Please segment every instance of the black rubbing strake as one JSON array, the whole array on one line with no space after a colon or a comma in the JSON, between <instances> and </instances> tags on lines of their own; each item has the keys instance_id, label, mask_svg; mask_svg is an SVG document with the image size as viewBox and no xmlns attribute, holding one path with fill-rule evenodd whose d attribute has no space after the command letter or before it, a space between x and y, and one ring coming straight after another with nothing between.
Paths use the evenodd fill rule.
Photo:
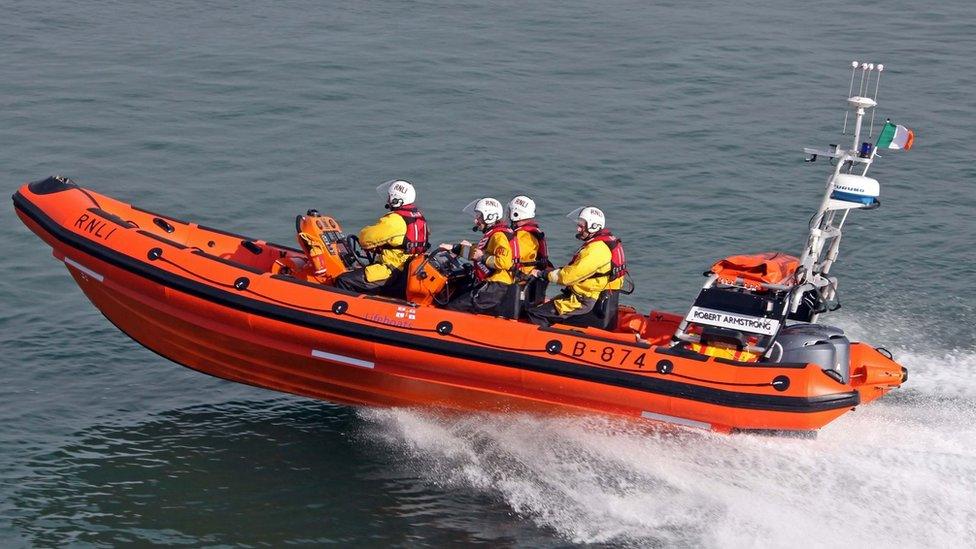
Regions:
<instances>
[{"instance_id":1,"label":"black rubbing strake","mask_svg":"<svg viewBox=\"0 0 976 549\"><path fill-rule=\"evenodd\" d=\"M178 249L187 249L187 246L150 232L141 229L137 229L137 233L141 235L166 244L170 246L174 247Z\"/></svg>"}]
</instances>

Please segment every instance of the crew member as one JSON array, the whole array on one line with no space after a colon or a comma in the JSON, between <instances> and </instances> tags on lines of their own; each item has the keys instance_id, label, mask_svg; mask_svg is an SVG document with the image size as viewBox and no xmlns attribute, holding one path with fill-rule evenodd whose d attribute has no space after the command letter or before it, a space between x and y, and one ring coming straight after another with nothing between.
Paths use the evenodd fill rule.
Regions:
<instances>
[{"instance_id":1,"label":"crew member","mask_svg":"<svg viewBox=\"0 0 976 549\"><path fill-rule=\"evenodd\" d=\"M547 276L549 282L565 286L560 296L527 311L528 318L534 323L545 326L576 316L587 314L592 310L603 291L621 289L626 271L625 258L621 242L605 226L605 216L601 210L590 205L573 211L568 217L577 219L577 239L584 241L568 265L549 272Z\"/></svg>"},{"instance_id":2,"label":"crew member","mask_svg":"<svg viewBox=\"0 0 976 549\"><path fill-rule=\"evenodd\" d=\"M514 285L514 254L513 247L518 245L511 230L505 220L502 204L494 198L482 198L469 204L463 211L473 217L475 225L471 230L483 232L483 238L474 246L466 241L452 248L457 253L461 253L464 248L469 247L470 251L467 256L473 263L473 279L467 288L459 289L451 298L446 307L451 310L499 315L506 315L505 306L513 296L510 292L518 291L518 287Z\"/></svg>"},{"instance_id":3,"label":"crew member","mask_svg":"<svg viewBox=\"0 0 976 549\"><path fill-rule=\"evenodd\" d=\"M411 256L425 253L429 247L429 231L425 218L415 204L416 192L412 184L403 180L392 180L377 187L377 192L386 198L386 208L392 211L381 217L375 224L364 227L358 236L361 247L374 253L375 259L372 264L341 274L336 280L337 287L362 293L373 293L402 298L405 293L405 268Z\"/></svg>"},{"instance_id":4,"label":"crew member","mask_svg":"<svg viewBox=\"0 0 976 549\"><path fill-rule=\"evenodd\" d=\"M523 302L528 305L537 305L545 300L548 281L545 276L533 276L533 272L539 271L545 273L552 269L552 265L549 261L546 237L535 219L536 211L535 202L527 196L521 195L512 199L508 205L508 213L519 253L514 259L517 281L523 289Z\"/></svg>"}]
</instances>

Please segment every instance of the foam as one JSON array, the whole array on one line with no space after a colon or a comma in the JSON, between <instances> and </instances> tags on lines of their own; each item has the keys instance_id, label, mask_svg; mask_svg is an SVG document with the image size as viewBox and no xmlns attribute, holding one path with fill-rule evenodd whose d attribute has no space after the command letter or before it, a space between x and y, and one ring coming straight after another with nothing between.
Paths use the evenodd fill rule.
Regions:
<instances>
[{"instance_id":1,"label":"foam","mask_svg":"<svg viewBox=\"0 0 976 549\"><path fill-rule=\"evenodd\" d=\"M516 513L572 542L728 546L775 545L951 545L965 539L976 541L976 453L976 409L947 410L904 408L882 405L854 413L824 431L818 440L803 440L653 431L623 420L596 418L552 418L485 414L446 416L407 410L363 411L405 458L432 483L469 489L503 500Z\"/></svg>"},{"instance_id":2,"label":"foam","mask_svg":"<svg viewBox=\"0 0 976 549\"><path fill-rule=\"evenodd\" d=\"M963 349L940 350L930 347L924 350L892 349L911 372L908 386L840 418L811 440L742 435L732 437L691 431L654 430L646 424L613 418L478 414L446 415L408 410L372 410L362 412L370 427L431 483L475 491L504 502L516 513L570 542L634 545L753 546L976 546L976 351ZM839 324L855 337L866 331L850 317Z\"/></svg>"},{"instance_id":3,"label":"foam","mask_svg":"<svg viewBox=\"0 0 976 549\"><path fill-rule=\"evenodd\" d=\"M924 322L905 316L889 315L868 323L853 317L842 315L828 320L842 328L852 339L871 343L889 341L899 342L886 347L893 353L895 361L909 369L909 381L903 389L910 393L919 393L935 397L959 397L976 399L976 348L968 347L942 348L929 338L940 332L936 326L927 326Z\"/></svg>"}]
</instances>

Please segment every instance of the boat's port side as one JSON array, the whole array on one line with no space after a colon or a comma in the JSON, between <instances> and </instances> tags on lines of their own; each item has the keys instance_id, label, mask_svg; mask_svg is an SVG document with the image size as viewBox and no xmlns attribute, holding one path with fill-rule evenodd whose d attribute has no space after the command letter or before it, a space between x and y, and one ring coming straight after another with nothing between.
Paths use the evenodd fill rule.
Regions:
<instances>
[{"instance_id":1,"label":"boat's port side","mask_svg":"<svg viewBox=\"0 0 976 549\"><path fill-rule=\"evenodd\" d=\"M84 230L52 220L29 196L16 195L15 200L19 217L35 232L50 242L97 307L134 339L174 361L231 380L331 400L372 404L430 404L477 408L538 405L578 408L639 417L643 411L710 424L712 429L739 428L816 429L857 404L857 393L840 390L817 369L782 371L722 364L713 360L687 360L636 341L588 333L586 329L544 330L506 320L427 308L414 310L400 303L347 295L329 288L299 283L282 285L283 278L265 274L254 276L228 259L216 261L203 251L170 245L157 231L118 227L126 237L102 239ZM281 369L285 356L294 358L294 368ZM264 346L257 355L246 350L249 344Z\"/></svg>"},{"instance_id":2,"label":"boat's port side","mask_svg":"<svg viewBox=\"0 0 976 549\"><path fill-rule=\"evenodd\" d=\"M132 231L178 249L197 249L211 257L230 262L252 272L270 272L275 261L291 253L299 253L296 249L188 222L129 205L106 196L82 189L71 183L52 178L29 185L30 190L39 189L49 194L57 192L74 191L84 196L80 202L86 205L74 218L62 222L98 238L105 238L114 231Z\"/></svg>"}]
</instances>

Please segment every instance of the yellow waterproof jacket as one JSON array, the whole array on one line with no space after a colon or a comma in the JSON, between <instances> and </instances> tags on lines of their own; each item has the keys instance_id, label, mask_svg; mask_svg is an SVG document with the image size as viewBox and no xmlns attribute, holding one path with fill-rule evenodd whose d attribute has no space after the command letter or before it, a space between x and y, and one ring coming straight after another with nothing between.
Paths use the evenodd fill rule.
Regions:
<instances>
[{"instance_id":1,"label":"yellow waterproof jacket","mask_svg":"<svg viewBox=\"0 0 976 549\"><path fill-rule=\"evenodd\" d=\"M514 281L513 271L514 261L512 250L507 234L503 231L498 231L491 235L485 246L484 255L480 262L491 271L484 280L491 282L499 282L505 284L512 284ZM472 246L472 252L476 248Z\"/></svg>"},{"instance_id":2,"label":"yellow waterproof jacket","mask_svg":"<svg viewBox=\"0 0 976 549\"><path fill-rule=\"evenodd\" d=\"M516 229L515 234L518 243L520 255L520 259L523 265L520 269L523 274L528 275L535 269L542 268L535 265L535 262L538 258L540 247L538 238L529 231Z\"/></svg>"},{"instance_id":3,"label":"yellow waterproof jacket","mask_svg":"<svg viewBox=\"0 0 976 549\"><path fill-rule=\"evenodd\" d=\"M612 255L609 246L604 242L596 240L584 245L569 264L548 274L548 278L551 283L557 283L566 287L571 291L570 296L554 298L554 303L559 314L563 314L581 307L580 297L595 299L599 297L601 292L607 289L618 290L623 286L623 278L619 278L611 282L609 279Z\"/></svg>"},{"instance_id":4,"label":"yellow waterproof jacket","mask_svg":"<svg viewBox=\"0 0 976 549\"><path fill-rule=\"evenodd\" d=\"M390 277L394 270L402 270L410 259L410 255L402 248L407 230L407 224L399 214L391 212L380 218L375 224L364 227L358 235L359 240L364 249L379 252L375 263L366 267L365 272L365 279L369 282L375 282L384 280Z\"/></svg>"}]
</instances>

